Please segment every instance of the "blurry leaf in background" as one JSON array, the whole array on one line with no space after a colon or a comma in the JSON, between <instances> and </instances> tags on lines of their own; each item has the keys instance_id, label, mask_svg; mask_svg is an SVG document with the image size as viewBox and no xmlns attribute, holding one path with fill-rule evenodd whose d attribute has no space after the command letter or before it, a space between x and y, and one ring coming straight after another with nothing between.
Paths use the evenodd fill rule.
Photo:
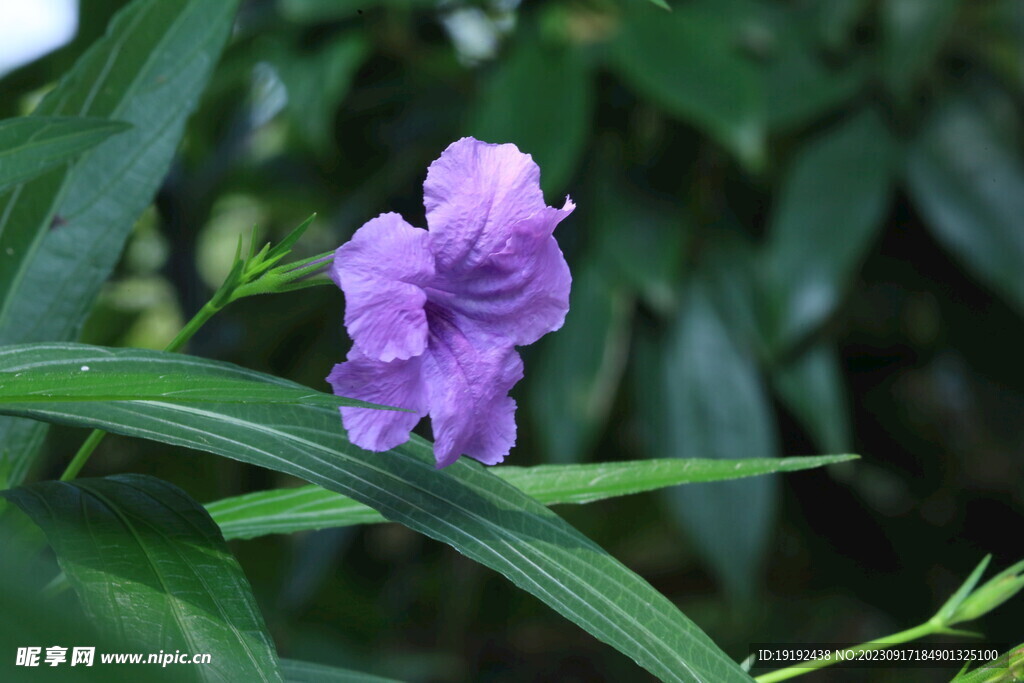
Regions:
<instances>
[{"instance_id":1,"label":"blurry leaf in background","mask_svg":"<svg viewBox=\"0 0 1024 683\"><path fill-rule=\"evenodd\" d=\"M910 146L906 168L908 188L916 206L937 238L980 279L1004 297L1019 311L1024 312L1024 277L1020 268L1024 260L1024 230L1021 223L1024 212L1024 167L1019 154L1013 154L1013 142L1006 140L976 106L963 97L942 102L932 113L921 132Z\"/></svg>"},{"instance_id":2,"label":"blurry leaf in background","mask_svg":"<svg viewBox=\"0 0 1024 683\"><path fill-rule=\"evenodd\" d=\"M527 406L544 450L545 462L572 463L584 460L606 422L623 372L629 348L630 326L634 303L629 293L596 262L588 261L575 274L570 299L570 308L563 328L539 345L537 358L529 382Z\"/></svg>"},{"instance_id":3,"label":"blurry leaf in background","mask_svg":"<svg viewBox=\"0 0 1024 683\"><path fill-rule=\"evenodd\" d=\"M431 7L437 4L434 0L277 0L278 9L284 17L291 21L303 23L314 23L335 20L356 18L360 13L381 7L393 6L410 7Z\"/></svg>"},{"instance_id":4,"label":"blurry leaf in background","mask_svg":"<svg viewBox=\"0 0 1024 683\"><path fill-rule=\"evenodd\" d=\"M45 481L3 492L42 528L89 618L126 648L212 654L211 663L175 671L189 680L208 681L279 680L276 652L244 574L206 511L179 488L151 476L119 475L101 479L81 479L71 482Z\"/></svg>"},{"instance_id":5,"label":"blurry leaf in background","mask_svg":"<svg viewBox=\"0 0 1024 683\"><path fill-rule=\"evenodd\" d=\"M796 16L799 8L766 2L763 8L764 22L747 24L745 38L750 50L760 53L764 68L767 124L772 128L791 128L804 123L840 105L862 86L868 74L865 62L859 61L833 69L828 67L819 57L812 32L801 29Z\"/></svg>"},{"instance_id":6,"label":"blurry leaf in background","mask_svg":"<svg viewBox=\"0 0 1024 683\"><path fill-rule=\"evenodd\" d=\"M331 37L330 41L313 49L305 50L295 45L280 45L271 51L271 59L287 91L288 102L287 109L292 126L318 155L334 149L333 130L334 114L350 88L353 78L367 56L369 45L362 33L350 32Z\"/></svg>"},{"instance_id":7,"label":"blurry leaf in background","mask_svg":"<svg viewBox=\"0 0 1024 683\"><path fill-rule=\"evenodd\" d=\"M83 116L125 121L134 127L101 143L68 168L58 168L0 197L0 235L4 235L0 257L0 344L39 340L75 339L101 287L119 258L132 225L151 200L165 174L182 135L186 119L193 110L232 26L236 2L210 3L199 0L137 0L116 16L104 38L94 44L37 107L37 116ZM13 465L11 484L22 481L46 431L43 424L0 418L0 442L10 448Z\"/></svg>"},{"instance_id":8,"label":"blurry leaf in background","mask_svg":"<svg viewBox=\"0 0 1024 683\"><path fill-rule=\"evenodd\" d=\"M691 222L684 212L649 194L638 193L624 178L601 177L590 194L594 203L589 214L591 226L588 230L593 236L588 238L597 245L591 258L607 265L606 278L620 282L646 304L661 314L670 314L676 306L676 287L693 230Z\"/></svg>"},{"instance_id":9,"label":"blurry leaf in background","mask_svg":"<svg viewBox=\"0 0 1024 683\"><path fill-rule=\"evenodd\" d=\"M967 6L978 25L972 33L971 48L1002 77L1010 88L1018 90L1024 87L1024 68L1021 58L1024 47L1024 15L1018 0L994 0L983 4L973 3Z\"/></svg>"},{"instance_id":10,"label":"blurry leaf in background","mask_svg":"<svg viewBox=\"0 0 1024 683\"><path fill-rule=\"evenodd\" d=\"M773 369L771 375L775 389L784 404L802 424L818 447L828 452L839 452L849 448L851 441L851 428L849 422L849 409L837 350L833 344L823 341L815 344L792 359Z\"/></svg>"},{"instance_id":11,"label":"blurry leaf in background","mask_svg":"<svg viewBox=\"0 0 1024 683\"><path fill-rule=\"evenodd\" d=\"M10 186L33 178L55 165L68 161L114 134L127 130L131 126L125 123L103 119L67 117L26 117L0 121L0 194ZM13 263L7 260L0 260L0 267L11 267ZM5 244L4 234L0 232L0 248Z\"/></svg>"},{"instance_id":12,"label":"blurry leaf in background","mask_svg":"<svg viewBox=\"0 0 1024 683\"><path fill-rule=\"evenodd\" d=\"M666 458L623 462L609 462L578 465L544 465L533 467L505 466L492 470L495 474L533 498L547 505L570 503L581 504L672 486L744 478L779 472L790 472L844 462L858 457L853 455L835 455L738 461L734 463L715 460ZM253 538L263 535L386 522L385 518L374 510L347 497L317 486L302 487L255 492L209 503L206 507L226 538Z\"/></svg>"},{"instance_id":13,"label":"blurry leaf in background","mask_svg":"<svg viewBox=\"0 0 1024 683\"><path fill-rule=\"evenodd\" d=\"M765 118L761 75L757 63L743 52L739 44L744 25L751 21L759 21L759 4L748 0L694 0L674 7L671 14L646 6L630 6L622 13L619 33L611 44L612 66L622 79L674 115L686 120L714 138L750 167L761 166L764 154Z\"/></svg>"},{"instance_id":14,"label":"blurry leaf in background","mask_svg":"<svg viewBox=\"0 0 1024 683\"><path fill-rule=\"evenodd\" d=\"M880 11L882 76L890 91L898 97L905 97L914 81L935 58L943 41L954 25L960 0L886 0L879 4Z\"/></svg>"},{"instance_id":15,"label":"blurry leaf in background","mask_svg":"<svg viewBox=\"0 0 1024 683\"><path fill-rule=\"evenodd\" d=\"M665 681L750 681L737 664L662 594L546 507L465 457L442 471L436 470L431 444L418 437L386 453L369 453L353 446L344 435L337 408L313 405L206 404L199 406L146 401L122 402L0 403L0 412L161 441L168 444L206 451L295 476L358 500L413 530L448 544L473 560L490 567ZM78 344L8 347L0 355L0 370L31 371L54 364L106 365L109 370L192 376L204 369L224 377L301 389L299 385L280 378L197 357L135 349L107 349Z\"/></svg>"},{"instance_id":16,"label":"blurry leaf in background","mask_svg":"<svg viewBox=\"0 0 1024 683\"><path fill-rule=\"evenodd\" d=\"M775 352L781 351L810 331L833 311L854 272L884 222L892 187L896 146L876 112L866 110L852 116L805 144L792 162L786 174L770 220L770 233L765 253L775 316L771 337Z\"/></svg>"},{"instance_id":17,"label":"blurry leaf in background","mask_svg":"<svg viewBox=\"0 0 1024 683\"><path fill-rule=\"evenodd\" d=\"M856 25L862 18L871 0L812 0L809 6L809 12L819 40L828 50L837 51L846 48L851 40Z\"/></svg>"},{"instance_id":18,"label":"blurry leaf in background","mask_svg":"<svg viewBox=\"0 0 1024 683\"><path fill-rule=\"evenodd\" d=\"M467 134L489 143L515 143L521 151L531 154L541 169L541 184L546 193L561 192L577 167L588 133L593 104L592 81L589 66L580 50L570 46L548 44L534 30L522 29L509 54L500 58L468 113Z\"/></svg>"},{"instance_id":19,"label":"blurry leaf in background","mask_svg":"<svg viewBox=\"0 0 1024 683\"><path fill-rule=\"evenodd\" d=\"M719 316L740 346L759 358L767 355L767 343L765 339L763 306L764 294L758 253L749 238L733 226L726 223L715 227L700 253L700 278Z\"/></svg>"},{"instance_id":20,"label":"blurry leaf in background","mask_svg":"<svg viewBox=\"0 0 1024 683\"><path fill-rule=\"evenodd\" d=\"M664 350L663 384L665 432L661 445L665 453L681 458L704 458L727 459L776 457L778 448L769 404L753 360L734 342L714 306L703 282L695 278L684 293L683 303ZM755 479L683 487L667 492L674 513L699 552L721 580L727 593L742 602L752 597L773 525L778 483L772 475Z\"/></svg>"}]
</instances>

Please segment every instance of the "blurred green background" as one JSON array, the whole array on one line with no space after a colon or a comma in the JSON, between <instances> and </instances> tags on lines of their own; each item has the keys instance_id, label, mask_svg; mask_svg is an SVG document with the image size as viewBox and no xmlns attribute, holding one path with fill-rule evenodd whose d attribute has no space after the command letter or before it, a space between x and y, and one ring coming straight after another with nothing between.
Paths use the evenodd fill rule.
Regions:
<instances>
[{"instance_id":1,"label":"blurred green background","mask_svg":"<svg viewBox=\"0 0 1024 683\"><path fill-rule=\"evenodd\" d=\"M737 660L746 657L750 642L861 642L927 620L987 551L998 569L1024 556L1024 146L1024 3L1016 0L676 0L670 13L642 0L457 1L393 0L249 0L154 207L142 218L85 331L84 342L160 348L202 304L225 273L238 236L257 224L260 241L279 238L314 211L319 215L297 256L333 249L381 211L397 211L423 227L422 184L428 164L461 135L515 144L538 160L549 205L570 193L579 208L556 233L575 277L566 327L523 351L527 377L517 386L519 441L508 462L517 465L676 456L730 458L857 451L863 460L823 471L678 489L558 511L676 602ZM339 664L414 681L639 680L646 674L495 574L404 528L390 525L234 543L283 656ZM197 335L189 351L285 376L325 391L324 377L347 349L341 292L327 287L235 303ZM176 482L201 501L292 483L278 475L215 457L112 436L103 444L85 474L142 471ZM69 45L0 79L0 118L24 114L99 34L121 1L82 0L78 35ZM1023 641L1019 597L975 626L994 644ZM952 671L826 671L807 680L948 680ZM54 429L40 476L57 477L84 433Z\"/></svg>"}]
</instances>

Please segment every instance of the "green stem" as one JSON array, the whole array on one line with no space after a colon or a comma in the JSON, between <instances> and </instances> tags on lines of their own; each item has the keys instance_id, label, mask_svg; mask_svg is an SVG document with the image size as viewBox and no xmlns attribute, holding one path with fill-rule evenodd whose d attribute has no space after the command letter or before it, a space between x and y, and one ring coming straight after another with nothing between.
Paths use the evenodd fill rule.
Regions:
<instances>
[{"instance_id":1,"label":"green stem","mask_svg":"<svg viewBox=\"0 0 1024 683\"><path fill-rule=\"evenodd\" d=\"M218 299L224 299L219 291L213 298L203 306L163 350L169 352L176 352L182 349L185 345L208 320L221 310L222 306L217 304ZM79 449L60 477L60 481L68 481L74 479L84 466L94 451L103 440L107 432L98 429L92 431L89 436Z\"/></svg>"},{"instance_id":2,"label":"green stem","mask_svg":"<svg viewBox=\"0 0 1024 683\"><path fill-rule=\"evenodd\" d=\"M218 312L221 310L222 306L217 305L211 300L204 305L182 329L176 336L164 349L164 351L171 352L179 352L184 346L204 324Z\"/></svg>"},{"instance_id":3,"label":"green stem","mask_svg":"<svg viewBox=\"0 0 1024 683\"><path fill-rule=\"evenodd\" d=\"M837 655L842 654L842 659L853 659L859 653L883 649L890 646L915 640L938 633L942 633L952 630L940 623L930 621L910 629L849 648L833 652L828 659L822 658L811 660L764 674L754 678L759 683L775 683L830 666L838 661Z\"/></svg>"},{"instance_id":4,"label":"green stem","mask_svg":"<svg viewBox=\"0 0 1024 683\"><path fill-rule=\"evenodd\" d=\"M106 435L105 431L97 429L92 431L88 437L78 450L60 477L60 481L68 481L74 479L84 466L95 449L102 441Z\"/></svg>"}]
</instances>

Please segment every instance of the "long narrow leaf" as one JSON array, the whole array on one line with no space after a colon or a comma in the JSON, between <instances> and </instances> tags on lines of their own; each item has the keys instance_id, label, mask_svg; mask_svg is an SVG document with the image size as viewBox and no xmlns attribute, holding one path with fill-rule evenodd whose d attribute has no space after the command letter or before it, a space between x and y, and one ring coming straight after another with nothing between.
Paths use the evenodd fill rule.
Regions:
<instances>
[{"instance_id":1,"label":"long narrow leaf","mask_svg":"<svg viewBox=\"0 0 1024 683\"><path fill-rule=\"evenodd\" d=\"M105 430L215 453L296 476L352 498L379 511L384 517L448 544L465 555L497 571L597 637L621 651L664 681L750 681L749 677L669 600L543 505L466 458L442 471L435 470L430 444L418 438L385 454L371 454L348 443L336 409L316 405L176 404L157 401L101 402L8 403L0 399L0 413ZM0 348L0 371L29 372L62 363L129 372L196 375L205 366L216 372L234 373L234 378L295 387L290 382L221 363L163 353L134 350L109 350L81 345L53 344Z\"/></svg>"},{"instance_id":2,"label":"long narrow leaf","mask_svg":"<svg viewBox=\"0 0 1024 683\"><path fill-rule=\"evenodd\" d=\"M6 401L22 403L66 401L100 401L157 400L176 403L235 403L290 404L303 403L333 407L348 406L375 407L393 410L402 410L319 392L304 388L278 386L244 381L207 372L194 375L161 375L103 370L86 365L79 366L64 365L42 372L0 372L0 393Z\"/></svg>"},{"instance_id":3,"label":"long narrow leaf","mask_svg":"<svg viewBox=\"0 0 1024 683\"><path fill-rule=\"evenodd\" d=\"M732 461L697 459L662 459L575 465L545 465L527 468L504 466L492 470L497 476L544 504L585 503L682 484L718 481L819 467L855 459L854 455L751 459ZM209 503L206 507L227 539L252 538L264 535L382 522L388 521L374 510L349 498L317 486L302 487L256 492Z\"/></svg>"},{"instance_id":4,"label":"long narrow leaf","mask_svg":"<svg viewBox=\"0 0 1024 683\"><path fill-rule=\"evenodd\" d=\"M41 103L32 117L85 117L127 122L131 128L106 140L81 155L75 163L58 166L0 196L0 344L76 338L100 288L109 275L139 214L148 206L165 175L183 132L186 120L195 107L232 26L237 0L135 0L114 17L106 35L92 46ZM12 485L22 481L43 440L45 424L0 418L0 441L10 452Z\"/></svg>"},{"instance_id":5,"label":"long narrow leaf","mask_svg":"<svg viewBox=\"0 0 1024 683\"><path fill-rule=\"evenodd\" d=\"M100 143L112 135L127 130L131 126L122 122L103 119L68 117L24 117L0 121L0 193L12 185L24 182L61 163L69 160Z\"/></svg>"}]
</instances>

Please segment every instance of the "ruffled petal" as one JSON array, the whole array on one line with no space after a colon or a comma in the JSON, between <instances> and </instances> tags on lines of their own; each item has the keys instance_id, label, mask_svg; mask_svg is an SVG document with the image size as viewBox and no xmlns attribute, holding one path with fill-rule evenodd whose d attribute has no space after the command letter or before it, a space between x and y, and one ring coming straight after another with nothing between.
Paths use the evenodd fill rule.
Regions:
<instances>
[{"instance_id":1,"label":"ruffled petal","mask_svg":"<svg viewBox=\"0 0 1024 683\"><path fill-rule=\"evenodd\" d=\"M337 249L331 271L332 278L345 293L346 301L345 324L352 339L365 355L381 361L410 358L422 354L426 347L428 333L424 305L427 297L423 289L434 277L434 261L429 248L428 231L409 225L396 213L386 213L364 224L353 236L351 240Z\"/></svg>"},{"instance_id":2,"label":"ruffled petal","mask_svg":"<svg viewBox=\"0 0 1024 683\"><path fill-rule=\"evenodd\" d=\"M468 327L458 327L450 312L432 308L428 304L428 315L431 320L431 340L423 359L423 376L426 383L434 441L434 451L438 469L452 464L463 454L489 465L500 463L515 443L516 431L514 416L516 404L507 394L523 375L522 361L512 346L497 345L483 333Z\"/></svg>"},{"instance_id":3,"label":"ruffled petal","mask_svg":"<svg viewBox=\"0 0 1024 683\"><path fill-rule=\"evenodd\" d=\"M477 327L506 344L523 345L531 344L545 334L561 327L568 309L571 277L567 263L552 233L559 222L571 213L575 207L569 199L561 210L545 207L539 212L515 225L508 240L501 250L491 255L472 271L458 277L439 275L435 285L441 290L431 289L430 299L474 321Z\"/></svg>"},{"instance_id":4,"label":"ruffled petal","mask_svg":"<svg viewBox=\"0 0 1024 683\"><path fill-rule=\"evenodd\" d=\"M514 225L544 209L545 205L539 182L540 171L530 155L521 153L514 144L487 144L469 137L451 144L429 168L424 187L426 215L438 271L464 272L475 267L493 253L501 250L510 237Z\"/></svg>"},{"instance_id":5,"label":"ruffled petal","mask_svg":"<svg viewBox=\"0 0 1024 683\"><path fill-rule=\"evenodd\" d=\"M366 356L354 346L345 362L335 365L327 379L336 395L415 411L407 412L362 408L342 407L340 411L351 442L365 450L384 451L395 447L408 440L412 429L428 411L428 396L422 375L422 357L416 357L406 360L380 361Z\"/></svg>"}]
</instances>

